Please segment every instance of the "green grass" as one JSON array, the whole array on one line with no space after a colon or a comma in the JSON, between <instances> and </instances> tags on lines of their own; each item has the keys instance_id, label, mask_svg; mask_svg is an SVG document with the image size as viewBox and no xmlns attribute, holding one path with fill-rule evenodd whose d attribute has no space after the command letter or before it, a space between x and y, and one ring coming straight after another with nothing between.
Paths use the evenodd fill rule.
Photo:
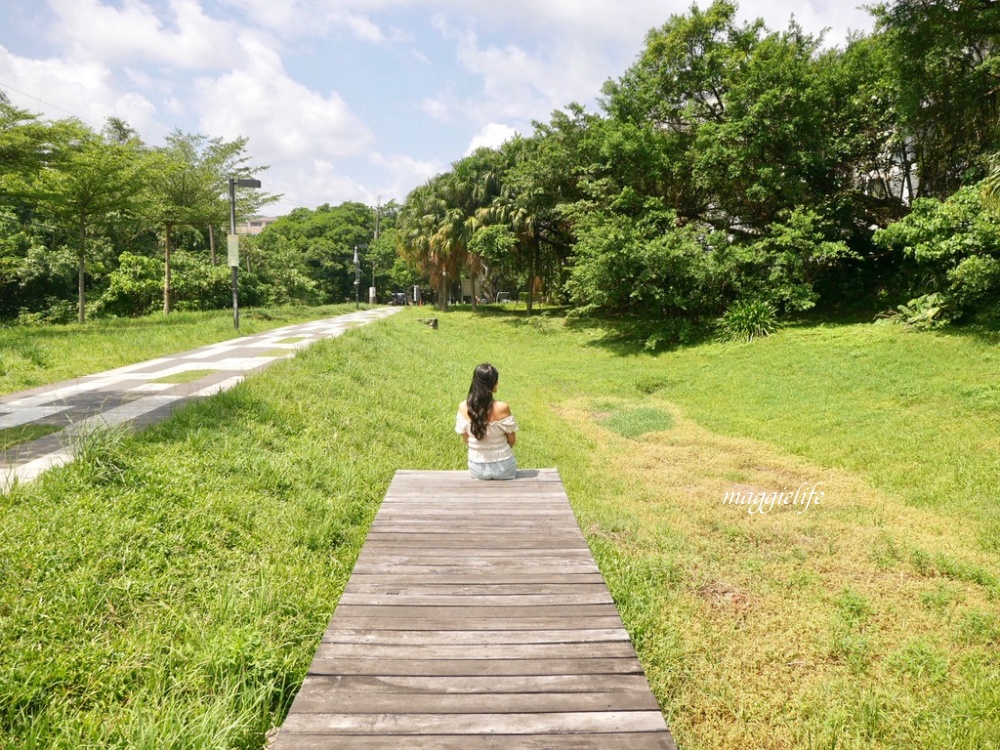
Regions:
<instances>
[{"instance_id":1,"label":"green grass","mask_svg":"<svg viewBox=\"0 0 1000 750\"><path fill-rule=\"evenodd\" d=\"M48 326L0 326L0 395L87 375L237 337L250 335L286 325L353 312L354 305L343 304L320 307L290 307L270 309L246 309L241 311L240 330L234 330L231 312L223 310L202 313L176 312L166 316L158 314L136 319L99 319L82 325Z\"/></svg>"},{"instance_id":2,"label":"green grass","mask_svg":"<svg viewBox=\"0 0 1000 750\"><path fill-rule=\"evenodd\" d=\"M200 379L215 372L215 370L205 369L201 370L191 370L178 373L153 380L150 382L159 383L181 384L195 381Z\"/></svg>"},{"instance_id":3,"label":"green grass","mask_svg":"<svg viewBox=\"0 0 1000 750\"><path fill-rule=\"evenodd\" d=\"M89 436L81 459L0 500L0 748L261 748L268 728L279 723L315 650L395 468L461 469L465 448L452 432L454 411L478 362L491 361L501 372L499 397L510 402L522 428L516 449L521 466L558 467L580 522L679 744L682 748L997 748L1000 731L1000 552L993 543L1000 475L995 469L996 413L986 406L995 376L995 347L974 337L915 334L863 325L787 329L749 345L710 344L654 356L635 350L600 325L567 325L557 316L528 319L506 313L441 313L438 331L416 323L419 311L408 311L312 346L226 393L183 409L168 422L136 436L114 431ZM808 509L782 505L763 515L721 503L727 490L779 491L805 484L823 489L823 502Z\"/></svg>"},{"instance_id":4,"label":"green grass","mask_svg":"<svg viewBox=\"0 0 1000 750\"><path fill-rule=\"evenodd\" d=\"M0 451L4 451L20 444L38 439L61 430L63 426L40 424L29 424L8 428L0 429Z\"/></svg>"}]
</instances>

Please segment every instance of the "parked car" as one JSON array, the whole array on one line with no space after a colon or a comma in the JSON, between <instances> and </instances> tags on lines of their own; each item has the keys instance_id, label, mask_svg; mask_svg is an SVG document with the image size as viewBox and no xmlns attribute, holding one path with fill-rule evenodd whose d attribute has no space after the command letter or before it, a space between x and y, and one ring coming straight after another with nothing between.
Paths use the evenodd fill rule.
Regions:
<instances>
[{"instance_id":1,"label":"parked car","mask_svg":"<svg viewBox=\"0 0 1000 750\"><path fill-rule=\"evenodd\" d=\"M393 292L390 298L389 304L395 306L404 306L408 304L408 301L405 293L399 292Z\"/></svg>"}]
</instances>

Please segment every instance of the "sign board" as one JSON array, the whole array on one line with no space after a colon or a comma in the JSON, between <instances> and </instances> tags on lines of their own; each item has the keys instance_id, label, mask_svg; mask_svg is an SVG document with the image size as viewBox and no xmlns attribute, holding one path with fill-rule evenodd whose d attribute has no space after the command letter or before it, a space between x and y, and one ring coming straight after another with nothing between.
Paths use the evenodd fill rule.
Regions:
<instances>
[{"instance_id":1,"label":"sign board","mask_svg":"<svg viewBox=\"0 0 1000 750\"><path fill-rule=\"evenodd\" d=\"M227 234L228 265L231 267L235 267L239 265L239 237L235 234Z\"/></svg>"}]
</instances>

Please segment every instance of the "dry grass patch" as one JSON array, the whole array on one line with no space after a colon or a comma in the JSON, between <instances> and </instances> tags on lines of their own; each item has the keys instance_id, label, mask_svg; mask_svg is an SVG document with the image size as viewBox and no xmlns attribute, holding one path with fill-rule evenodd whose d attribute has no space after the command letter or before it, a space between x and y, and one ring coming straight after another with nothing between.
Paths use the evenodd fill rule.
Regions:
<instances>
[{"instance_id":1,"label":"dry grass patch","mask_svg":"<svg viewBox=\"0 0 1000 750\"><path fill-rule=\"evenodd\" d=\"M980 721L1000 699L997 687L983 688L984 674L1000 675L996 638L998 556L980 550L975 529L948 522L932 510L910 507L876 490L851 472L817 466L758 441L716 435L685 417L675 405L651 396L638 402L580 399L559 406L560 416L594 437L593 470L616 479L616 490L579 509L582 522L650 676L650 680L684 746L702 748L905 747L907 742L937 736L930 717L937 716L952 747L994 747L978 743L978 729L1000 729L1000 720ZM628 439L604 426L615 412L641 408L669 413L673 427ZM809 504L724 504L726 493L790 497L801 487L824 493Z\"/></svg>"}]
</instances>

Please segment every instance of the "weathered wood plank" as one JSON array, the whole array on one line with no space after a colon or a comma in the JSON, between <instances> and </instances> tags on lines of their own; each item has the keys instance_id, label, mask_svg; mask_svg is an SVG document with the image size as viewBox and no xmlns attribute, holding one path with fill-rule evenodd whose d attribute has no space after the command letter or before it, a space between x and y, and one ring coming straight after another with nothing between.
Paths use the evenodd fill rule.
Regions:
<instances>
[{"instance_id":1,"label":"weathered wood plank","mask_svg":"<svg viewBox=\"0 0 1000 750\"><path fill-rule=\"evenodd\" d=\"M489 618L502 625L505 621L523 618L567 618L571 620L594 617L611 617L618 616L614 604L562 605L550 605L466 606L446 606L366 605L345 604L338 606L337 611L348 617L377 617L387 619L406 619L414 622L417 618Z\"/></svg>"},{"instance_id":2,"label":"weathered wood plank","mask_svg":"<svg viewBox=\"0 0 1000 750\"><path fill-rule=\"evenodd\" d=\"M438 645L488 645L511 644L562 643L597 643L609 641L629 641L628 634L623 628L613 629L569 630L535 630L523 631L509 630L463 631L413 630L400 631L392 630L358 630L339 628L329 628L322 637L322 643L397 644L415 646Z\"/></svg>"},{"instance_id":3,"label":"weathered wood plank","mask_svg":"<svg viewBox=\"0 0 1000 750\"><path fill-rule=\"evenodd\" d=\"M291 734L279 735L272 746L272 750L400 750L401 746L407 750L677 750L668 733L617 733L587 734L582 733L564 734L514 735L503 734L485 735L406 735L405 738L380 736Z\"/></svg>"},{"instance_id":4,"label":"weathered wood plank","mask_svg":"<svg viewBox=\"0 0 1000 750\"><path fill-rule=\"evenodd\" d=\"M514 660L413 658L407 659L369 659L349 657L332 659L315 657L308 670L309 675L318 675L471 676L540 675L571 675L644 674L637 659L628 657L563 659L537 659Z\"/></svg>"},{"instance_id":5,"label":"weathered wood plank","mask_svg":"<svg viewBox=\"0 0 1000 750\"><path fill-rule=\"evenodd\" d=\"M439 630L443 631L516 630L560 630L576 628L584 630L617 628L622 626L619 615L585 618L569 621L564 617L523 617L505 620L501 623L491 617L457 617L451 616L423 617L417 622L404 619L384 619L378 615L363 617L342 615L338 612L335 616L336 627L351 629L392 630Z\"/></svg>"},{"instance_id":6,"label":"weathered wood plank","mask_svg":"<svg viewBox=\"0 0 1000 750\"><path fill-rule=\"evenodd\" d=\"M612 711L608 712L573 712L532 714L528 713L436 714L404 713L380 714L292 714L283 726L288 732L309 734L325 731L346 734L380 734L389 735L432 734L523 734L581 732L594 733L667 731L664 719L659 711Z\"/></svg>"},{"instance_id":7,"label":"weathered wood plank","mask_svg":"<svg viewBox=\"0 0 1000 750\"><path fill-rule=\"evenodd\" d=\"M482 549L472 550L464 549L414 548L375 544L370 547L366 545L358 557L358 562L384 560L437 558L449 561L453 559L465 560L470 559L521 559L576 560L580 559L592 561L592 556L588 548L574 548L555 550L547 548L533 548L512 550L508 549Z\"/></svg>"},{"instance_id":8,"label":"weathered wood plank","mask_svg":"<svg viewBox=\"0 0 1000 750\"><path fill-rule=\"evenodd\" d=\"M524 595L597 594L610 596L605 585L598 583L537 583L533 584L513 583L491 584L458 584L438 581L404 584L389 580L378 580L368 576L363 578L351 579L348 583L344 593L420 596L458 595L497 596Z\"/></svg>"},{"instance_id":9,"label":"weathered wood plank","mask_svg":"<svg viewBox=\"0 0 1000 750\"><path fill-rule=\"evenodd\" d=\"M447 595L366 594L345 592L340 599L340 605L395 606L491 606L508 607L515 604L528 605L550 604L555 605L582 604L614 604L610 594L606 592L571 594L548 594L532 595L520 594L503 596L463 594Z\"/></svg>"},{"instance_id":10,"label":"weathered wood plank","mask_svg":"<svg viewBox=\"0 0 1000 750\"><path fill-rule=\"evenodd\" d=\"M393 562L363 563L356 565L354 574L363 575L396 574L404 575L431 574L445 575L449 574L462 575L476 571L484 573L496 573L502 571L509 574L535 572L539 567L547 565L562 573L584 573L597 572L596 565L589 561L564 561L560 564L556 561L542 559L538 561L491 561L486 558L475 561L468 561L463 564L419 564L415 562Z\"/></svg>"},{"instance_id":11,"label":"weathered wood plank","mask_svg":"<svg viewBox=\"0 0 1000 750\"><path fill-rule=\"evenodd\" d=\"M334 696L315 687L295 702L293 711L303 713L329 713L332 704L338 711L347 714L392 713L405 703L407 713L446 714L471 713L534 713L632 711L657 711L659 707L648 689L628 691L576 693L487 693L437 694L425 693L401 695L389 693L374 694L366 693L338 693Z\"/></svg>"},{"instance_id":12,"label":"weathered wood plank","mask_svg":"<svg viewBox=\"0 0 1000 750\"><path fill-rule=\"evenodd\" d=\"M554 570L525 573L518 571L488 570L471 572L465 571L459 574L452 573L446 577L432 573L379 574L373 573L362 575L355 570L354 574L364 582L390 582L402 584L437 583L446 582L459 585L470 584L564 584L591 583L603 580L598 571L592 571L580 573L569 573Z\"/></svg>"},{"instance_id":13,"label":"weathered wood plank","mask_svg":"<svg viewBox=\"0 0 1000 750\"><path fill-rule=\"evenodd\" d=\"M636 653L629 642L611 641L596 643L505 644L472 646L466 645L428 644L419 650L423 659L457 660L555 659L614 658L634 658ZM316 653L316 658L333 660L338 658L385 659L404 659L415 655L413 644L386 645L382 644L349 644L341 642L333 643L323 640Z\"/></svg>"},{"instance_id":14,"label":"weathered wood plank","mask_svg":"<svg viewBox=\"0 0 1000 750\"><path fill-rule=\"evenodd\" d=\"M411 676L361 675L306 675L301 692L318 690L337 695L353 693L386 693L399 694L401 700L406 701L413 694L437 694L482 693L491 694L514 693L531 693L542 694L551 692L568 693L649 691L644 674L604 674L596 678L566 675L450 676L415 675Z\"/></svg>"}]
</instances>

